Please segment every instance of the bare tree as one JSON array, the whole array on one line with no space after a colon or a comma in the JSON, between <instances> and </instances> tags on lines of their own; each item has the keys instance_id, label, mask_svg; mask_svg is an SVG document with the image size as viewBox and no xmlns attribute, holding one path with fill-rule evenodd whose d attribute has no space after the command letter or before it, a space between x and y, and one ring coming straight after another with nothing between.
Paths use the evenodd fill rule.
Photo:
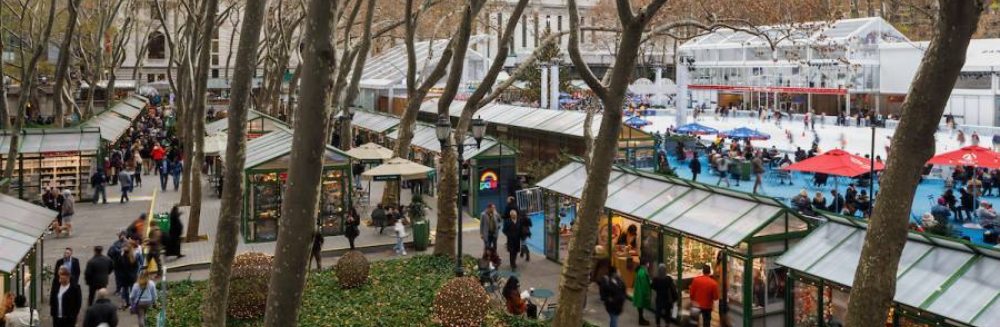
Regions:
<instances>
[{"instance_id":1,"label":"bare tree","mask_svg":"<svg viewBox=\"0 0 1000 327\"><path fill-rule=\"evenodd\" d=\"M232 27L232 29L229 38L229 43L228 48L233 50L233 44L236 38L237 32L238 30L243 36L241 25L243 17L239 15L229 15L229 23ZM230 50L227 55L224 68L224 77L227 83L229 83L231 63L234 51ZM235 10L237 11L244 5L237 2ZM249 63L255 67L256 60L256 54L254 57L254 62ZM254 51L257 52L256 46L260 43L256 41Z\"/></svg>"},{"instance_id":2,"label":"bare tree","mask_svg":"<svg viewBox=\"0 0 1000 327\"><path fill-rule=\"evenodd\" d=\"M247 117L249 109L252 80L256 69L255 65L263 18L266 6L266 0L251 0L246 3L243 14L243 24L240 30L241 37L236 58L236 68L232 89L233 90L228 115L228 130L222 200L209 279L210 281L206 297L213 300L204 302L202 309L203 325L209 327L226 327L226 311L228 302L231 268L238 244L239 222L242 214L243 186L246 139Z\"/></svg>"},{"instance_id":3,"label":"bare tree","mask_svg":"<svg viewBox=\"0 0 1000 327\"><path fill-rule=\"evenodd\" d=\"M45 3L28 1L19 1L19 12L13 13L20 20L21 30L27 33L17 36L20 43L18 48L21 64L21 88L13 125L11 130L8 153L6 158L4 175L7 179L12 179L20 142L20 134L24 124L25 111L30 98L31 91L35 89L36 78L35 74L39 61L47 48L52 29L55 22L56 0L52 0L48 5L48 16L44 21L39 22L35 12L43 9ZM10 183L5 183L0 186L0 192L5 193L9 192ZM36 35L32 32L41 26L41 35ZM29 48L31 50L30 59L25 63Z\"/></svg>"},{"instance_id":4,"label":"bare tree","mask_svg":"<svg viewBox=\"0 0 1000 327\"><path fill-rule=\"evenodd\" d=\"M372 41L372 27L374 16L376 0L369 0L363 24L363 30L361 38L361 42L354 51L353 69L351 71L351 76L348 87L343 89L343 98L341 102L342 114L352 106L360 91L359 86L363 73ZM351 147L353 140L350 115L344 115L348 118L341 124L341 149L347 150ZM296 72L298 75L298 68Z\"/></svg>"},{"instance_id":5,"label":"bare tree","mask_svg":"<svg viewBox=\"0 0 1000 327\"><path fill-rule=\"evenodd\" d=\"M63 127L65 122L64 103L65 100L61 95L63 88L65 87L70 58L72 57L71 45L77 25L78 10L80 5L81 0L70 0L67 4L68 17L56 65L55 82L54 91L57 95L54 102L54 114L56 127Z\"/></svg>"},{"instance_id":6,"label":"bare tree","mask_svg":"<svg viewBox=\"0 0 1000 327\"><path fill-rule=\"evenodd\" d=\"M938 9L932 39L922 59L916 75L902 107L902 115L892 139L895 150L889 153L886 169L881 178L880 188L855 275L848 309L847 326L871 326L883 324L895 293L898 263L907 238L909 215L922 168L934 153L935 146L934 133L966 58L966 53L971 36L975 33L980 16L988 4L986 0L942 0Z\"/></svg>"},{"instance_id":7,"label":"bare tree","mask_svg":"<svg viewBox=\"0 0 1000 327\"><path fill-rule=\"evenodd\" d=\"M333 42L338 0L311 0L308 5L303 52L304 68L302 79L302 107L296 113L296 127L293 133L293 144L290 161L287 193L283 202L273 268L270 281L264 327L294 326L297 319L306 278L305 274L309 252L316 226L316 215L319 199L319 187L331 108L336 105L332 87L337 58L337 52Z\"/></svg>"},{"instance_id":8,"label":"bare tree","mask_svg":"<svg viewBox=\"0 0 1000 327\"><path fill-rule=\"evenodd\" d=\"M186 239L193 240L198 238L200 225L200 216L202 204L201 164L204 160L203 147L205 134L204 130L207 95L207 83L210 60L211 44L213 32L217 26L216 18L218 10L218 0L205 0L203 13L201 18L197 41L199 45L197 52L197 63L194 75L195 83L193 101L191 105L190 118L193 123L189 134L192 138L191 146L188 151L192 154L189 161L186 165L190 168L191 175L188 180L191 191L191 206L188 219Z\"/></svg>"},{"instance_id":9,"label":"bare tree","mask_svg":"<svg viewBox=\"0 0 1000 327\"><path fill-rule=\"evenodd\" d=\"M82 36L78 39L78 51L85 68L80 77L90 85L87 91L87 101L82 113L82 119L90 118L94 111L95 96L98 82L107 78L106 77L105 38L116 21L122 6L126 0L99 0L95 6L88 8L89 6L79 7L78 9L83 17L82 21L86 21L88 26L87 33L81 33ZM110 105L111 95L106 94L106 106Z\"/></svg>"}]
</instances>

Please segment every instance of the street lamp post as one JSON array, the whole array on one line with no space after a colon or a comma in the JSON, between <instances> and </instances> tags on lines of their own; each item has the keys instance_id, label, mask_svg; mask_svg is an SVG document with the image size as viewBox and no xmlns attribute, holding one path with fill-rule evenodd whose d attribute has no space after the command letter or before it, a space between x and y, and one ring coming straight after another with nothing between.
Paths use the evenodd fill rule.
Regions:
<instances>
[{"instance_id":1,"label":"street lamp post","mask_svg":"<svg viewBox=\"0 0 1000 327\"><path fill-rule=\"evenodd\" d=\"M457 240L455 264L455 273L456 277L461 277L465 274L462 264L462 248L463 244L462 235L462 221L463 217L461 188L463 156L466 145L464 143L449 145L447 140L453 133L449 117L446 113L440 116L436 125L436 135L441 145L442 152L447 147L455 147L457 155L457 176L458 188L456 191L456 199L457 211L456 228ZM478 150L486 128L486 124L480 117L472 120L472 132L475 143L474 147Z\"/></svg>"}]
</instances>

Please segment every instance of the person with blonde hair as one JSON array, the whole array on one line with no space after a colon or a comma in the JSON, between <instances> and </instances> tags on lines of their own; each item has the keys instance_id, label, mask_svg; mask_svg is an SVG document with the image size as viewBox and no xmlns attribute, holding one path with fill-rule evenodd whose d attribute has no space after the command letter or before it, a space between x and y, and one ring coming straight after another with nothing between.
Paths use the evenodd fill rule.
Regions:
<instances>
[{"instance_id":1,"label":"person with blonde hair","mask_svg":"<svg viewBox=\"0 0 1000 327\"><path fill-rule=\"evenodd\" d=\"M76 283L71 282L70 270L64 266L59 266L57 274L57 283L54 284L50 291L49 299L50 303L50 311L54 327L68 327L75 326L82 304L82 294L80 286Z\"/></svg>"},{"instance_id":2,"label":"person with blonde hair","mask_svg":"<svg viewBox=\"0 0 1000 327\"><path fill-rule=\"evenodd\" d=\"M156 301L158 297L155 283L149 279L149 274L145 271L141 271L137 282L133 285L130 294L130 310L132 313L137 315L139 327L145 327L145 315L147 310L156 304Z\"/></svg>"}]
</instances>

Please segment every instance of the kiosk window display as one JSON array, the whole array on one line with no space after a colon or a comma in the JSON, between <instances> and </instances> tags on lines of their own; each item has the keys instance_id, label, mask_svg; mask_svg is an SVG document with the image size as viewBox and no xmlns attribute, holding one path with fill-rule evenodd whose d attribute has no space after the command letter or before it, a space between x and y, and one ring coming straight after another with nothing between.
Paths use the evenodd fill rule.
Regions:
<instances>
[{"instance_id":1,"label":"kiosk window display","mask_svg":"<svg viewBox=\"0 0 1000 327\"><path fill-rule=\"evenodd\" d=\"M77 129L27 129L21 136L19 144L20 152L15 162L13 184L12 194L28 200L39 201L45 188L52 187L71 190L78 199L90 199L93 193L90 189L89 177L98 165L101 134L97 128L79 128ZM10 142L9 132L2 132L0 136L0 169L6 162L6 155Z\"/></svg>"},{"instance_id":2,"label":"kiosk window display","mask_svg":"<svg viewBox=\"0 0 1000 327\"><path fill-rule=\"evenodd\" d=\"M246 179L247 189L244 218L244 237L247 242L263 242L276 240L283 197L286 190L287 168L290 160L291 132L279 129L247 143ZM328 146L324 158L324 164L320 188L319 214L317 218L317 225L324 236L343 234L345 218L350 204L350 165L346 155L338 150Z\"/></svg>"}]
</instances>

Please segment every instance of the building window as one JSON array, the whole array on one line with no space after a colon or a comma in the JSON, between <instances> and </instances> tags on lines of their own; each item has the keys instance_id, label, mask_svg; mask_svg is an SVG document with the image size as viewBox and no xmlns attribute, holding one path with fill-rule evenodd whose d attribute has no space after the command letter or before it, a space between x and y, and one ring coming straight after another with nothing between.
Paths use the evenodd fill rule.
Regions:
<instances>
[{"instance_id":1,"label":"building window","mask_svg":"<svg viewBox=\"0 0 1000 327\"><path fill-rule=\"evenodd\" d=\"M551 16L547 15L546 14L545 31L546 32L550 32L551 30Z\"/></svg>"},{"instance_id":2,"label":"building window","mask_svg":"<svg viewBox=\"0 0 1000 327\"><path fill-rule=\"evenodd\" d=\"M165 59L166 42L165 35L158 31L151 33L148 39L147 48L147 59Z\"/></svg>"},{"instance_id":3,"label":"building window","mask_svg":"<svg viewBox=\"0 0 1000 327\"><path fill-rule=\"evenodd\" d=\"M527 46L527 16L523 14L522 18L521 27L521 34L522 40L521 44L522 48L526 48Z\"/></svg>"},{"instance_id":4,"label":"building window","mask_svg":"<svg viewBox=\"0 0 1000 327\"><path fill-rule=\"evenodd\" d=\"M214 78L219 78L220 76L220 74L219 69L212 69L211 72L211 77Z\"/></svg>"},{"instance_id":5,"label":"building window","mask_svg":"<svg viewBox=\"0 0 1000 327\"><path fill-rule=\"evenodd\" d=\"M153 74L147 74L147 82L150 83L155 82L155 75Z\"/></svg>"},{"instance_id":6,"label":"building window","mask_svg":"<svg viewBox=\"0 0 1000 327\"><path fill-rule=\"evenodd\" d=\"M539 17L536 12L534 16L533 26L534 30L534 41L533 46L538 48L539 44Z\"/></svg>"},{"instance_id":7,"label":"building window","mask_svg":"<svg viewBox=\"0 0 1000 327\"><path fill-rule=\"evenodd\" d=\"M166 75L164 74L158 74L157 77L157 81L161 81L166 79Z\"/></svg>"},{"instance_id":8,"label":"building window","mask_svg":"<svg viewBox=\"0 0 1000 327\"><path fill-rule=\"evenodd\" d=\"M211 65L218 66L220 63L220 59L218 54L212 54L211 57Z\"/></svg>"}]
</instances>

